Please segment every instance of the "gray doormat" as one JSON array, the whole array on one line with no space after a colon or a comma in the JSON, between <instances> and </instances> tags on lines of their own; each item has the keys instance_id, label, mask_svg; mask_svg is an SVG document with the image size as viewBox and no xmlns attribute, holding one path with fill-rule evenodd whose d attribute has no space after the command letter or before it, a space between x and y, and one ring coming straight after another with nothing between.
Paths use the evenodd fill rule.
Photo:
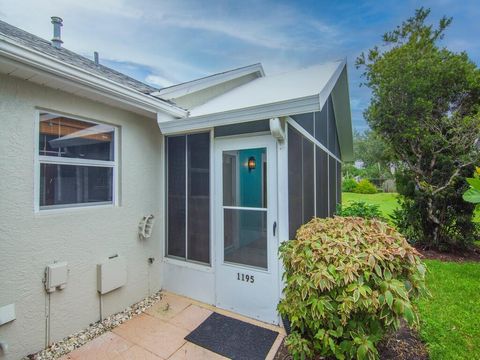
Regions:
<instances>
[{"instance_id":1,"label":"gray doormat","mask_svg":"<svg viewBox=\"0 0 480 360\"><path fill-rule=\"evenodd\" d=\"M277 332L254 325L216 313L213 313L202 323L198 327L185 337L185 340L229 358L237 360L261 360L265 359L275 340L279 332Z\"/></svg>"}]
</instances>

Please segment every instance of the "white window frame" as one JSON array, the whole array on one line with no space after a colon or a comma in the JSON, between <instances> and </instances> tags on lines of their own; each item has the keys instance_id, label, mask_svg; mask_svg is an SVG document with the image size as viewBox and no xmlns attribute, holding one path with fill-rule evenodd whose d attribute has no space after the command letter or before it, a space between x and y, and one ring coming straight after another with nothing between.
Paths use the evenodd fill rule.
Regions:
<instances>
[{"instance_id":1,"label":"white window frame","mask_svg":"<svg viewBox=\"0 0 480 360\"><path fill-rule=\"evenodd\" d=\"M119 188L118 183L119 143L119 127L115 125L110 124L55 111L40 109L36 109L35 113L34 142L34 213L44 213L61 212L82 209L97 209L103 207L114 207L118 206L118 201L119 197L118 190ZM46 113L54 115L66 117L72 119L100 125L110 125L114 130L114 161L108 161L87 159L69 158L65 158L42 155L39 154L40 148L39 131L40 132L40 113ZM76 166L87 166L108 167L113 169L112 190L112 201L88 203L80 203L40 206L40 182L41 164L73 165Z\"/></svg>"}]
</instances>

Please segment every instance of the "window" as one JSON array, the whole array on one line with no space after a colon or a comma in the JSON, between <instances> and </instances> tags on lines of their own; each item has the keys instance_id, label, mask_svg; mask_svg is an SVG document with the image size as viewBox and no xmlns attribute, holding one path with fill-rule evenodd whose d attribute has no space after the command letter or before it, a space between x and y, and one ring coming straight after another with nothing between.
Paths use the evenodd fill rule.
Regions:
<instances>
[{"instance_id":1,"label":"window","mask_svg":"<svg viewBox=\"0 0 480 360\"><path fill-rule=\"evenodd\" d=\"M267 216L267 148L251 148L249 149L223 151L222 175L223 181L224 249L224 263L238 264L268 269ZM256 163L255 167L248 167L251 159Z\"/></svg>"},{"instance_id":2,"label":"window","mask_svg":"<svg viewBox=\"0 0 480 360\"><path fill-rule=\"evenodd\" d=\"M166 137L167 179L167 256L202 263L210 264L210 133L204 133Z\"/></svg>"},{"instance_id":3,"label":"window","mask_svg":"<svg viewBox=\"0 0 480 360\"><path fill-rule=\"evenodd\" d=\"M56 114L41 112L39 117L38 138L39 197L38 206L39 210L91 205L114 204L115 200L115 186L117 170L116 148L116 140L117 130L114 126L75 119Z\"/></svg>"}]
</instances>

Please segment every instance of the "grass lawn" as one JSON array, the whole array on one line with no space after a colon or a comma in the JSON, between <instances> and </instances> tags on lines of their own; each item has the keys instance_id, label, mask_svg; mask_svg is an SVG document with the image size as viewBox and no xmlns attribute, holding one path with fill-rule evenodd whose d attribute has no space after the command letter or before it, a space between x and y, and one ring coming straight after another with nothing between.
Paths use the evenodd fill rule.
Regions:
<instances>
[{"instance_id":1,"label":"grass lawn","mask_svg":"<svg viewBox=\"0 0 480 360\"><path fill-rule=\"evenodd\" d=\"M480 359L480 263L470 262L459 263L455 262L444 262L437 260L425 260L429 271L427 277L427 285L432 295L431 298L420 300L419 307L421 321L420 334L422 339L427 345L431 360L450 359Z\"/></svg>"},{"instance_id":2,"label":"grass lawn","mask_svg":"<svg viewBox=\"0 0 480 360\"><path fill-rule=\"evenodd\" d=\"M371 204L379 205L379 209L385 218L389 219L389 217L398 206L397 198L398 194L396 193L388 193L366 194L360 194L348 192L342 192L342 204L345 205L353 201L362 201ZM475 212L473 222L480 222L480 207L478 207Z\"/></svg>"},{"instance_id":3,"label":"grass lawn","mask_svg":"<svg viewBox=\"0 0 480 360\"><path fill-rule=\"evenodd\" d=\"M360 194L348 192L342 192L342 203L345 205L353 201L362 201L367 203L372 204L378 205L380 210L385 218L390 218L387 216L393 213L393 212L398 206L397 198L398 194L396 193L388 193L366 194Z\"/></svg>"}]
</instances>

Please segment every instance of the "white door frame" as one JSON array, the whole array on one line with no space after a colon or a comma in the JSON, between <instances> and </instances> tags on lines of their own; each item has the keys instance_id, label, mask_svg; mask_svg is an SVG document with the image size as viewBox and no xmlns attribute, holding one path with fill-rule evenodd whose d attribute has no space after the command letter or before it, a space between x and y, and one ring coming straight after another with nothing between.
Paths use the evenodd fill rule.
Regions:
<instances>
[{"instance_id":1,"label":"white door frame","mask_svg":"<svg viewBox=\"0 0 480 360\"><path fill-rule=\"evenodd\" d=\"M278 251L279 241L278 200L277 141L270 135L249 135L221 138L215 138L214 153L214 181L215 185L214 198L214 232L213 253L212 264L215 270L215 302L218 307L233 311L266 322L278 324L279 318L276 308L279 300L280 288ZM257 148L267 148L267 222L266 226L267 238L267 269L262 269L236 264L224 263L223 259L224 255L223 247L224 243L223 228L224 224L223 219L224 210L223 203L223 151ZM242 275L254 276L255 281L253 283L242 280ZM276 225L275 236L273 232L274 222Z\"/></svg>"}]
</instances>

